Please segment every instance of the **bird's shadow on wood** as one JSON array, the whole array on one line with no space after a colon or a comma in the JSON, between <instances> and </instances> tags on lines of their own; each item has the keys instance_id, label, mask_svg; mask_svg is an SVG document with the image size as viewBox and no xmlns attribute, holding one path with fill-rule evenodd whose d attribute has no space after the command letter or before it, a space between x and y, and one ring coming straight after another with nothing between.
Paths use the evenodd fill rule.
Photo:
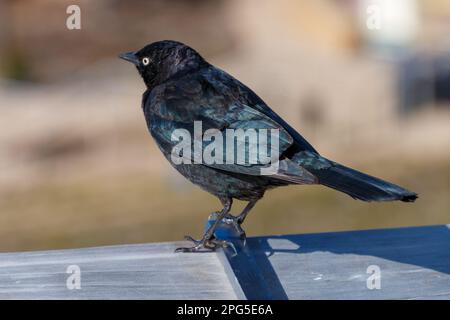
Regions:
<instances>
[{"instance_id":1,"label":"bird's shadow on wood","mask_svg":"<svg viewBox=\"0 0 450 320\"><path fill-rule=\"evenodd\" d=\"M283 254L297 254L301 255L316 252L325 252L335 254L346 254L369 257L392 261L398 263L412 265L450 275L450 229L446 226L439 226L417 227L375 230L324 233L320 234L285 235L248 238L245 246L235 258L231 257L230 261L234 269L251 268L251 274L259 273L258 277L264 281L266 285L247 288L243 288L244 292L248 290L247 297L258 299L287 299L288 297L271 260L271 256ZM237 278L244 283L251 283L243 273L243 279L239 279L239 272ZM328 263L333 264L332 259Z\"/></svg>"}]
</instances>

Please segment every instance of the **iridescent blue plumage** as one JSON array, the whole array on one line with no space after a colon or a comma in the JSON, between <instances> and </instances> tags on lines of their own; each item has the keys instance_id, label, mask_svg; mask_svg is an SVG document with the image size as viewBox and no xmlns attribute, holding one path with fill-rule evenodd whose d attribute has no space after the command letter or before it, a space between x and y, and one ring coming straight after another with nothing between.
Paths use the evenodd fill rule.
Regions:
<instances>
[{"instance_id":1,"label":"iridescent blue plumage","mask_svg":"<svg viewBox=\"0 0 450 320\"><path fill-rule=\"evenodd\" d=\"M250 89L230 75L208 63L192 48L175 41L161 41L149 45L138 51L121 57L135 64L147 87L147 91L143 95L142 106L149 130L163 154L180 173L195 184L218 197L225 206L218 218L229 216L239 229L248 212L268 189L291 184L321 184L345 193L354 198L366 201L389 201L394 200L413 201L417 198L416 194L393 184L346 167L322 157L302 136L277 114L260 98ZM175 129L184 129L193 134L195 121L201 121L203 130L217 129L224 133L226 129L277 129L279 133L279 171L271 175L260 175L262 164L174 164L169 157L176 143L171 137ZM194 251L204 248L212 248L223 243L213 237L214 224L201 241L197 242L195 247L186 249L186 251ZM232 199L249 200L249 205L239 217L234 218L229 215ZM142 62L145 57L151 62L147 65Z\"/></svg>"}]
</instances>

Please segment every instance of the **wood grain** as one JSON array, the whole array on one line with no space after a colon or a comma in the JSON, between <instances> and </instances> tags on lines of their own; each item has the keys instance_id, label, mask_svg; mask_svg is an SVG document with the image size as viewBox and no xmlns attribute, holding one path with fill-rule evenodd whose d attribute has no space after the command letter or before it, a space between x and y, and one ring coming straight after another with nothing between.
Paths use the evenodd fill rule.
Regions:
<instances>
[{"instance_id":1,"label":"wood grain","mask_svg":"<svg viewBox=\"0 0 450 320\"><path fill-rule=\"evenodd\" d=\"M450 299L450 231L448 225L312 234L271 236L248 238L245 247L241 239L236 238L233 229L223 224L218 235L229 239L235 246L209 253L174 253L174 248L187 243L159 243L34 252L0 253L0 299L257 299ZM81 271L81 289L69 290L66 285L67 278L71 275L66 272L69 265L78 265ZM376 265L380 270L380 289L369 289L366 282L369 277L368 267Z\"/></svg>"}]
</instances>

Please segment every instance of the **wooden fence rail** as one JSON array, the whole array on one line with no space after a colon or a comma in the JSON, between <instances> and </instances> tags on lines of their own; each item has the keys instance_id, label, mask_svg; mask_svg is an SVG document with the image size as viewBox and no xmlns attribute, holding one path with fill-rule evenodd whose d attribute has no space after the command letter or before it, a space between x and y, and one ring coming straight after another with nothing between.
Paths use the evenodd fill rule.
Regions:
<instances>
[{"instance_id":1,"label":"wooden fence rail","mask_svg":"<svg viewBox=\"0 0 450 320\"><path fill-rule=\"evenodd\" d=\"M187 243L159 243L34 252L0 253L0 299L450 299L450 229L446 225L375 230L258 237L249 238L245 244L235 236L229 226L223 224L219 232L221 237L227 237L236 247L207 253L174 253L174 249Z\"/></svg>"}]
</instances>

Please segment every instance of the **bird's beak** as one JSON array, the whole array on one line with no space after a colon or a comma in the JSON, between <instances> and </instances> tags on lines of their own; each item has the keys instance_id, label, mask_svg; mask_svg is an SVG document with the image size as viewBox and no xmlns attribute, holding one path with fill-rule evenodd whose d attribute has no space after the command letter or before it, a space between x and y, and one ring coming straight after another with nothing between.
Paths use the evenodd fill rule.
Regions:
<instances>
[{"instance_id":1,"label":"bird's beak","mask_svg":"<svg viewBox=\"0 0 450 320\"><path fill-rule=\"evenodd\" d=\"M136 65L139 64L139 60L135 53L136 52L129 52L121 54L120 53L119 58L120 58L130 62Z\"/></svg>"}]
</instances>

